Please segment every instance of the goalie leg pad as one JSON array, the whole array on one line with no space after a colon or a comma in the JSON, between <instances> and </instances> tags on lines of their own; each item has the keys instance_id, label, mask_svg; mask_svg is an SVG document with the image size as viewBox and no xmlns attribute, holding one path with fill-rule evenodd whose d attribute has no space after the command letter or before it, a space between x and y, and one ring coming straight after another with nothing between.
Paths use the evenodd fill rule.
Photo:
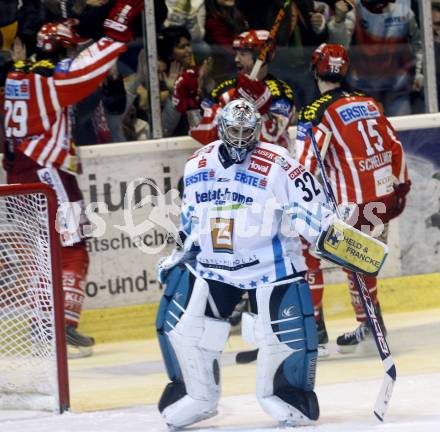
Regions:
<instances>
[{"instance_id":1,"label":"goalie leg pad","mask_svg":"<svg viewBox=\"0 0 440 432\"><path fill-rule=\"evenodd\" d=\"M156 330L159 343L168 376L171 381L181 380L181 372L178 363L166 332L171 330L175 325L183 310L187 305L190 294L189 285L189 271L184 267L176 266L169 272L163 294L160 301L156 319Z\"/></svg>"},{"instance_id":2,"label":"goalie leg pad","mask_svg":"<svg viewBox=\"0 0 440 432\"><path fill-rule=\"evenodd\" d=\"M304 280L281 284L276 283L257 290L258 315L255 332L259 350L257 362L257 397L264 410L281 423L294 426L307 423L311 420L316 420L319 416L319 406L314 391L317 354L317 337L313 306L309 286Z\"/></svg>"},{"instance_id":3,"label":"goalie leg pad","mask_svg":"<svg viewBox=\"0 0 440 432\"><path fill-rule=\"evenodd\" d=\"M175 324L169 323L171 330L166 333L180 368L183 381L171 383L165 391L159 403L159 409L166 422L173 427L183 427L197 422L216 414L216 409L221 394L219 359L229 334L230 324L226 321L206 317L205 314L209 289L208 285L202 278L197 278L190 292L189 300L185 308L176 300L181 309ZM176 295L172 298L176 299Z\"/></svg>"}]
</instances>

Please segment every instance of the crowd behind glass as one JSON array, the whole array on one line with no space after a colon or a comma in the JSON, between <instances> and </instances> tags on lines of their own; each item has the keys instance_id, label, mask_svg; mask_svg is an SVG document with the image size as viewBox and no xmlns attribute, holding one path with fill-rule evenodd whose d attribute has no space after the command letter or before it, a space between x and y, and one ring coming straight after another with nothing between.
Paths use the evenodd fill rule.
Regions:
<instances>
[{"instance_id":1,"label":"crowd behind glass","mask_svg":"<svg viewBox=\"0 0 440 432\"><path fill-rule=\"evenodd\" d=\"M276 37L276 53L269 67L271 73L290 84L294 91L297 111L316 97L316 87L309 69L311 52L323 42L340 43L350 50L351 66L347 84L377 98L382 104L386 115L393 116L425 112L423 57L424 49L420 29L418 1L396 0L390 2L411 12L406 34L401 36L398 42L379 44L358 37L358 29L364 25L361 14L356 12L358 5L372 0L294 0L291 5ZM179 74L189 69L197 70L201 78L200 93L201 100L219 83L237 73L234 61L233 41L241 32L251 29L270 29L283 0L154 0L155 14L158 80L163 133L164 137L188 135L188 120L172 109L172 95L174 83ZM74 109L76 145L85 145L146 139L151 137L148 68L146 64L145 26L140 18L134 24L135 38L98 91L78 104ZM32 55L35 51L35 36L44 23L72 17L78 20L78 33L92 41L102 36L102 23L115 0L2 0L0 7L0 79L3 84L7 72L15 61ZM432 15L437 83L440 67L440 0L432 0Z\"/></svg>"}]
</instances>

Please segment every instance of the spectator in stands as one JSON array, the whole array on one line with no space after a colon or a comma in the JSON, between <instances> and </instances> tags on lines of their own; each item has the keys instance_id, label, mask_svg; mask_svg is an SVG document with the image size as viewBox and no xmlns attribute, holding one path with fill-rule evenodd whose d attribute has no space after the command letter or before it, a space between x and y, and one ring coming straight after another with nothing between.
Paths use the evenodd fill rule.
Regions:
<instances>
[{"instance_id":1,"label":"spectator in stands","mask_svg":"<svg viewBox=\"0 0 440 432\"><path fill-rule=\"evenodd\" d=\"M296 103L298 108L310 102L316 96L317 90L315 85L308 74L304 72L308 67L308 61L314 49L327 40L327 23L330 12L328 5L321 1L305 0L293 0L291 4L277 34L277 56L272 65L272 70L279 77L287 82L295 89ZM270 29L280 9L284 4L284 0L277 0L269 2L265 0L238 0L238 5L245 15L251 28L259 28Z\"/></svg>"},{"instance_id":2,"label":"spectator in stands","mask_svg":"<svg viewBox=\"0 0 440 432\"><path fill-rule=\"evenodd\" d=\"M211 46L212 55L215 73L214 78L216 82L224 81L234 70L232 42L238 35L249 28L245 17L237 7L235 0L206 0L206 9L207 13L206 24L206 32L205 39Z\"/></svg>"},{"instance_id":3,"label":"spectator in stands","mask_svg":"<svg viewBox=\"0 0 440 432\"><path fill-rule=\"evenodd\" d=\"M277 38L277 42L280 46L280 52L274 70L284 79L296 89L296 98L297 106L301 107L306 104L311 102L317 94L317 90L315 85L309 74L303 72L308 69L308 64L311 54L316 47L327 40L327 22L329 18L329 8L324 2L311 1L294 1L291 5L286 17L280 28ZM272 14L276 13L276 9L273 9Z\"/></svg>"},{"instance_id":4,"label":"spectator in stands","mask_svg":"<svg viewBox=\"0 0 440 432\"><path fill-rule=\"evenodd\" d=\"M234 40L235 62L238 73L237 77L225 81L220 84L201 102L201 96L199 91L200 79L196 71L188 71L177 78L173 92L174 109L182 113L191 112L196 114L190 119L195 121L190 124L190 135L203 144L207 144L217 139L217 119L222 107L232 99L243 97L254 103L262 118L262 129L259 139L266 142L272 142L288 148L289 142L288 129L295 111L293 91L287 83L276 78L268 72L268 63L273 59L275 51L275 44L271 45L267 56L255 79L250 78L257 54L268 40L269 32L265 30L250 30L241 34ZM200 109L203 109L203 117L201 117Z\"/></svg>"},{"instance_id":5,"label":"spectator in stands","mask_svg":"<svg viewBox=\"0 0 440 432\"><path fill-rule=\"evenodd\" d=\"M208 94L212 89L214 85L209 76L210 72L210 60L205 60L199 68L196 64L193 52L191 35L184 26L170 26L162 30L158 35L157 41L158 59L158 74L162 113L162 125L164 137L188 135L188 123L186 113L179 112L174 109L172 103L172 94L175 82L179 75L189 70L193 71L197 70L201 72L203 78L200 89L201 94ZM145 51L141 50L139 57L139 67L134 81L130 85L128 90L129 108L135 102L137 112L148 110L148 72L146 68ZM147 135L135 125L136 134ZM144 127L148 127L143 120L135 123L143 123Z\"/></svg>"},{"instance_id":6,"label":"spectator in stands","mask_svg":"<svg viewBox=\"0 0 440 432\"><path fill-rule=\"evenodd\" d=\"M162 71L159 78L161 83L163 105L162 116L162 121L164 136L175 136L188 134L188 120L185 113L174 110L172 102L172 94L176 80L180 75L189 71L198 71L201 77L200 84L198 91L201 96L207 95L212 89L214 84L210 79L209 60L204 61L200 68L196 66L192 49L191 36L186 28L179 26L175 26L164 29L158 37L158 50L159 58L162 62Z\"/></svg>"},{"instance_id":7,"label":"spectator in stands","mask_svg":"<svg viewBox=\"0 0 440 432\"><path fill-rule=\"evenodd\" d=\"M340 44L348 48L351 43L350 56L352 63L351 73L349 79L351 86L367 93L383 104L386 116L392 116L411 114L411 92L420 92L423 86L422 61L423 56L421 35L414 13L408 1L404 0L353 0L354 8L349 1L341 0L335 3L335 13L328 25L329 37L328 42Z\"/></svg>"},{"instance_id":8,"label":"spectator in stands","mask_svg":"<svg viewBox=\"0 0 440 432\"><path fill-rule=\"evenodd\" d=\"M205 38L208 43L216 45L224 45L229 48L232 47L232 42L239 34L248 29L248 25L244 16L236 6L235 0L206 0L206 33Z\"/></svg>"},{"instance_id":9,"label":"spectator in stands","mask_svg":"<svg viewBox=\"0 0 440 432\"><path fill-rule=\"evenodd\" d=\"M206 17L205 0L166 0L166 4L168 8L168 15L164 25L165 27L174 26L183 26L190 32L194 53L199 64L210 55L210 46L204 41L205 33L205 23Z\"/></svg>"},{"instance_id":10,"label":"spectator in stands","mask_svg":"<svg viewBox=\"0 0 440 432\"><path fill-rule=\"evenodd\" d=\"M165 27L174 26L182 26L186 27L190 34L192 40L196 43L203 41L205 34L205 24L206 14L205 5L203 0L166 0L166 5L168 9L168 15L165 23Z\"/></svg>"},{"instance_id":11,"label":"spectator in stands","mask_svg":"<svg viewBox=\"0 0 440 432\"><path fill-rule=\"evenodd\" d=\"M440 108L440 0L432 0L432 16L434 39L434 46L436 66L437 95L439 110Z\"/></svg>"}]
</instances>

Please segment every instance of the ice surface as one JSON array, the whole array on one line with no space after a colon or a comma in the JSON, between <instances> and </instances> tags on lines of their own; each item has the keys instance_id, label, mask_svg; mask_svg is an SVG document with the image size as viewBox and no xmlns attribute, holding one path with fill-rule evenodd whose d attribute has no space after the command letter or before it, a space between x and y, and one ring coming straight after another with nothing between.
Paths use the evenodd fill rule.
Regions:
<instances>
[{"instance_id":1,"label":"ice surface","mask_svg":"<svg viewBox=\"0 0 440 432\"><path fill-rule=\"evenodd\" d=\"M436 432L440 430L440 373L398 377L394 392L385 421L381 423L374 416L372 411L375 399L380 387L380 380L318 386L317 391L321 408L321 417L314 426L297 428L304 432L361 432L365 431L384 432ZM0 413L0 431L17 432L157 432L167 430L154 404L125 409L83 413L68 413L61 415L16 412ZM187 430L210 431L221 432L280 431L272 419L262 411L254 395L228 396L221 400L218 415Z\"/></svg>"}]
</instances>

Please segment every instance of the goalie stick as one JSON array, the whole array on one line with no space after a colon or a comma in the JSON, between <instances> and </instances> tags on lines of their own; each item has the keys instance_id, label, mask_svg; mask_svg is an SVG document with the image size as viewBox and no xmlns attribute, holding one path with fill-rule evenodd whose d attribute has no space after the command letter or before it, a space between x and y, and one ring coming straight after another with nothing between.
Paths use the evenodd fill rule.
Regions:
<instances>
[{"instance_id":1,"label":"goalie stick","mask_svg":"<svg viewBox=\"0 0 440 432\"><path fill-rule=\"evenodd\" d=\"M269 36L267 40L260 51L260 52L251 72L250 77L254 81L257 77L258 73L265 62L266 58L271 46L271 42L275 39L278 32L280 26L287 13L287 10L291 3L291 0L285 0L283 5L280 9L269 32Z\"/></svg>"},{"instance_id":2,"label":"goalie stick","mask_svg":"<svg viewBox=\"0 0 440 432\"><path fill-rule=\"evenodd\" d=\"M394 362L391 356L391 352L385 337L384 332L376 316L374 306L372 302L371 297L362 274L356 272L352 272L356 288L358 290L370 327L372 331L379 354L385 371L385 375L375 404L374 411L375 416L381 421L383 421L392 393L396 378L396 370ZM324 191L328 204L331 205L336 215L340 217L336 199L328 179L320 153L313 132L311 123L305 123L303 124L298 124L298 133L303 134L304 138L309 135L322 177Z\"/></svg>"}]
</instances>

